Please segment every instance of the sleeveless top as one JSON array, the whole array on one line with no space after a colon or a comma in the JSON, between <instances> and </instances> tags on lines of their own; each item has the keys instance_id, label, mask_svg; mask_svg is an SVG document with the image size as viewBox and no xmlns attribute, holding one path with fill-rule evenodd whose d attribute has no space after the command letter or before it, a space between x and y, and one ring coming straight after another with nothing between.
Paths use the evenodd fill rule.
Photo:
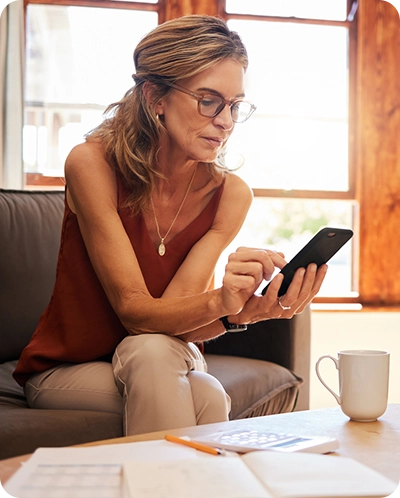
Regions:
<instances>
[{"instance_id":1,"label":"sleeveless top","mask_svg":"<svg viewBox=\"0 0 400 498\"><path fill-rule=\"evenodd\" d=\"M38 325L29 343L23 351L13 375L17 382L23 386L32 374L42 372L63 363L82 363L110 357L119 343L128 333L111 306L90 261L78 224L76 215L70 210L65 199L65 206L56 274L56 281L49 304L41 317ZM217 211L224 186L224 180L203 211L181 232L168 243L165 255L160 257L151 239L142 214L132 215L131 210L124 203L128 193L119 174L117 174L118 204L118 213L134 250L150 294L155 298L161 297L164 291L194 244L204 236L211 227Z\"/></svg>"}]
</instances>

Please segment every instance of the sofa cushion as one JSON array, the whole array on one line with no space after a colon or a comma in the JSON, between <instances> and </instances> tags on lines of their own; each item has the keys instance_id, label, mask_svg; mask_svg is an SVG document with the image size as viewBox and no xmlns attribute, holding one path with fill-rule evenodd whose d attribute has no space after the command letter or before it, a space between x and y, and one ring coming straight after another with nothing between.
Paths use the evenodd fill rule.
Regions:
<instances>
[{"instance_id":1,"label":"sofa cushion","mask_svg":"<svg viewBox=\"0 0 400 498\"><path fill-rule=\"evenodd\" d=\"M6 404L10 406L17 406L27 408L28 404L24 394L23 388L19 385L16 382L12 376L12 372L13 372L17 364L17 360L9 362L0 365L0 405Z\"/></svg>"},{"instance_id":2,"label":"sofa cushion","mask_svg":"<svg viewBox=\"0 0 400 498\"><path fill-rule=\"evenodd\" d=\"M54 410L24 409L14 406L7 406L0 403L1 417L0 446L0 459L10 458L18 455L30 453L39 447L59 447L86 443L106 439L122 437L123 431L122 416L113 413L75 410Z\"/></svg>"},{"instance_id":3,"label":"sofa cushion","mask_svg":"<svg viewBox=\"0 0 400 498\"><path fill-rule=\"evenodd\" d=\"M29 408L23 390L15 381L11 375L16 365L17 361L0 364L0 410L1 414L0 447L0 459L9 458L19 455L32 452L40 446L55 447L78 444L123 436L122 415L103 412L76 410L42 410Z\"/></svg>"},{"instance_id":4,"label":"sofa cushion","mask_svg":"<svg viewBox=\"0 0 400 498\"><path fill-rule=\"evenodd\" d=\"M55 279L55 274L64 206L64 193L52 191L45 192L5 191L0 189L0 320L2 331L0 337L0 363L17 359L29 341L42 313L49 302Z\"/></svg>"},{"instance_id":5,"label":"sofa cushion","mask_svg":"<svg viewBox=\"0 0 400 498\"><path fill-rule=\"evenodd\" d=\"M295 407L299 386L303 383L302 379L280 365L260 360L211 354L205 354L208 367L208 372L220 381L231 398L232 404L230 420L292 411Z\"/></svg>"}]
</instances>

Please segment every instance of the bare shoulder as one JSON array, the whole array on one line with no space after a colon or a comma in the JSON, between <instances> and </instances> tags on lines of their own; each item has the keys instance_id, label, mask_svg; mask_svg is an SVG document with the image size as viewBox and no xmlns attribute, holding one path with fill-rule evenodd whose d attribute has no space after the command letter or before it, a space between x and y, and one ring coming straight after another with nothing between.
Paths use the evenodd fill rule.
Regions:
<instances>
[{"instance_id":1,"label":"bare shoulder","mask_svg":"<svg viewBox=\"0 0 400 498\"><path fill-rule=\"evenodd\" d=\"M249 186L239 177L233 173L227 173L226 178L225 185L219 208L215 218L213 227L217 232L226 233L229 239L236 234L242 225L252 202L253 194Z\"/></svg>"},{"instance_id":2,"label":"bare shoulder","mask_svg":"<svg viewBox=\"0 0 400 498\"><path fill-rule=\"evenodd\" d=\"M100 142L93 141L85 142L77 145L71 150L66 159L65 168L66 175L71 172L75 173L82 169L88 169L90 170L96 167L96 166L100 168L105 167L110 168L106 160L103 148Z\"/></svg>"},{"instance_id":3,"label":"bare shoulder","mask_svg":"<svg viewBox=\"0 0 400 498\"><path fill-rule=\"evenodd\" d=\"M75 212L74 206L85 200L94 201L96 197L98 202L105 201L110 205L115 205L116 199L116 182L114 170L106 160L102 145L98 142L91 141L80 144L74 147L69 154L65 163L65 175L67 187L67 199L71 209Z\"/></svg>"},{"instance_id":4,"label":"bare shoulder","mask_svg":"<svg viewBox=\"0 0 400 498\"><path fill-rule=\"evenodd\" d=\"M240 210L247 206L247 210L249 208L252 202L253 197L253 193L251 189L247 184L247 183L234 173L227 173L226 178L223 199L224 202L228 202L230 204L237 203Z\"/></svg>"}]
</instances>

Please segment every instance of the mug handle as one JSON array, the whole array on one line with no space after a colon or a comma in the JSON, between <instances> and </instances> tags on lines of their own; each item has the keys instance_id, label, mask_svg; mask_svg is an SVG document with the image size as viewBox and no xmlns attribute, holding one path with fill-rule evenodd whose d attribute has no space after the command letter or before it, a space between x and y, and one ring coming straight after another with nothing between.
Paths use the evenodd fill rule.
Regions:
<instances>
[{"instance_id":1,"label":"mug handle","mask_svg":"<svg viewBox=\"0 0 400 498\"><path fill-rule=\"evenodd\" d=\"M318 359L315 367L317 376L320 381L329 392L334 396L336 400L339 405L341 404L339 396L325 383L320 374L319 369L319 365L321 361L325 358L328 358L332 360L335 364L336 369L338 370L338 360L335 358L329 355L323 355Z\"/></svg>"}]
</instances>

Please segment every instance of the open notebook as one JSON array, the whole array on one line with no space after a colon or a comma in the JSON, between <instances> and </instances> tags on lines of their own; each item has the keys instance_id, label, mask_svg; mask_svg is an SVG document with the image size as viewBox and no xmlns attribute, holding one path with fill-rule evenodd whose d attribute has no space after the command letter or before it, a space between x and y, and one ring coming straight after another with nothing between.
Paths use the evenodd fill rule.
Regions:
<instances>
[{"instance_id":1,"label":"open notebook","mask_svg":"<svg viewBox=\"0 0 400 498\"><path fill-rule=\"evenodd\" d=\"M193 460L146 462L128 462L123 467L123 498L281 498L367 498L386 497L396 489L397 484L371 469L354 460L343 457L304 453L280 453L269 451L256 451L240 456L233 454L229 456L214 456Z\"/></svg>"}]
</instances>

